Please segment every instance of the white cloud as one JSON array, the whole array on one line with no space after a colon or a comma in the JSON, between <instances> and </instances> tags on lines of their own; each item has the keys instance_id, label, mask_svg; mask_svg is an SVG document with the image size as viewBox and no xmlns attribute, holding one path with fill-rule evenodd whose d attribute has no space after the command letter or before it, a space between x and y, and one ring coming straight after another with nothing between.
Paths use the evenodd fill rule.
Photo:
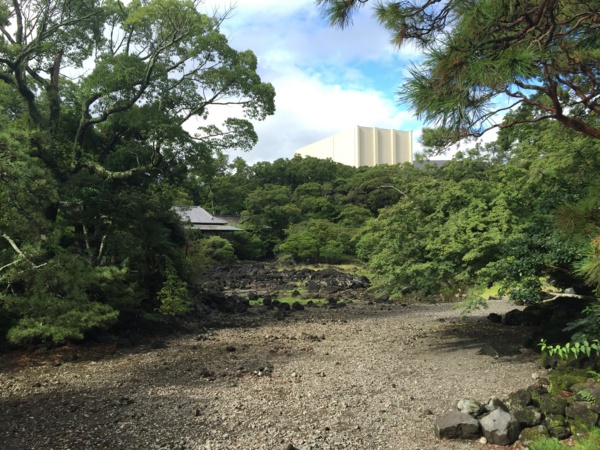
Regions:
<instances>
[{"instance_id":1,"label":"white cloud","mask_svg":"<svg viewBox=\"0 0 600 450\"><path fill-rule=\"evenodd\" d=\"M298 148L356 125L412 130L418 129L420 125L412 116L396 105L393 86L408 58L416 57L417 53L412 47L399 52L389 44L389 34L372 18L369 4L355 16L354 25L345 30L329 27L313 0L238 0L233 15L223 23L222 29L233 47L240 50L251 49L259 59L258 71L263 81L273 83L276 93L276 113L264 121L255 124L260 143L250 152L241 155L251 163L279 158L290 158ZM230 115L232 110L210 111L210 122L218 123ZM210 0L205 2L208 9L229 4L220 1Z\"/></svg>"}]
</instances>

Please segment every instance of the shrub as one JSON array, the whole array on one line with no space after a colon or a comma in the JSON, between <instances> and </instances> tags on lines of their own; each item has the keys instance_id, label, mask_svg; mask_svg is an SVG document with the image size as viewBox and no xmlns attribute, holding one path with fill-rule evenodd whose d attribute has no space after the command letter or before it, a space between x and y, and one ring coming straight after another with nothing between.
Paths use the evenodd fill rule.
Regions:
<instances>
[{"instance_id":1,"label":"shrub","mask_svg":"<svg viewBox=\"0 0 600 450\"><path fill-rule=\"evenodd\" d=\"M85 331L95 328L108 328L116 322L119 312L111 305L120 306L120 299L114 291L109 305L106 293L102 291L103 280L107 273L102 269L93 267L84 259L72 254L61 253L40 266L10 271L4 274L3 280L10 288L0 294L0 301L6 314L12 318L7 334L8 341L17 344L40 342L59 344L71 339L83 339ZM123 293L124 298L129 294Z\"/></svg>"},{"instance_id":2,"label":"shrub","mask_svg":"<svg viewBox=\"0 0 600 450\"><path fill-rule=\"evenodd\" d=\"M164 314L169 315L179 315L184 314L192 310L192 304L187 287L187 283L179 278L171 263L168 263L165 273L165 280L161 289L157 294L157 298L160 302L159 311Z\"/></svg>"}]
</instances>

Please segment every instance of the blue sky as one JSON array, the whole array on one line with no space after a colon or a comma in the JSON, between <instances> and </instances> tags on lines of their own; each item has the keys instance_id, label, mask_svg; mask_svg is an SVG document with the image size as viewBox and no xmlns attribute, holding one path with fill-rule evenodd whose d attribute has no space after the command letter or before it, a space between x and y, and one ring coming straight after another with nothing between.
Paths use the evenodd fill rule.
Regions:
<instances>
[{"instance_id":1,"label":"blue sky","mask_svg":"<svg viewBox=\"0 0 600 450\"><path fill-rule=\"evenodd\" d=\"M329 27L313 0L237 0L235 4L219 0L205 0L205 7L210 11L217 7L222 12L235 5L230 17L222 23L221 31L228 37L231 46L239 50L251 49L257 56L259 63L258 71L262 79L273 84L276 91L276 113L262 122L254 123L260 140L252 151L240 155L250 163L292 157L296 149L357 125L415 131L415 137L419 136L422 125L406 107L397 103L396 92L406 70L412 61L418 61L418 52L412 48L397 49L389 43L389 36L374 19L368 5L354 17L354 25L344 30ZM233 112L219 111L212 114L211 120L218 121Z\"/></svg>"}]
</instances>

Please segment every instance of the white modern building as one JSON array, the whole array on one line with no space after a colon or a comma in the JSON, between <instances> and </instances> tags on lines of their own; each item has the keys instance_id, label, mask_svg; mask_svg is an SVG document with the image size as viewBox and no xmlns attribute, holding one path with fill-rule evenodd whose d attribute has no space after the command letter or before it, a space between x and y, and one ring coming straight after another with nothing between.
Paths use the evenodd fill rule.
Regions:
<instances>
[{"instance_id":1,"label":"white modern building","mask_svg":"<svg viewBox=\"0 0 600 450\"><path fill-rule=\"evenodd\" d=\"M395 164L407 162L413 163L413 146L412 131L403 131L370 127L354 126L356 127L298 149L295 154L304 157L309 156L324 159L330 158L336 162L356 167L363 166L374 166L380 164Z\"/></svg>"}]
</instances>

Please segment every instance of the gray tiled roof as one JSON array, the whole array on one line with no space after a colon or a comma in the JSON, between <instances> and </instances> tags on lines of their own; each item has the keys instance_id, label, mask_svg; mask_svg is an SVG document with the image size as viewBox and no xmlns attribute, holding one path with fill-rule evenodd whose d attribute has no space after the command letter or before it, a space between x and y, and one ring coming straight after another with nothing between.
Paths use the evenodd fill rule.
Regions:
<instances>
[{"instance_id":1,"label":"gray tiled roof","mask_svg":"<svg viewBox=\"0 0 600 450\"><path fill-rule=\"evenodd\" d=\"M243 230L239 228L234 226L226 225L211 225L201 224L199 225L193 225L191 228L195 230L208 231L241 231Z\"/></svg>"},{"instance_id":2,"label":"gray tiled roof","mask_svg":"<svg viewBox=\"0 0 600 450\"><path fill-rule=\"evenodd\" d=\"M192 225L216 225L225 226L229 224L226 221L215 217L210 214L205 210L197 205L193 207L179 207L175 208L176 211L184 221L188 221L192 223Z\"/></svg>"}]
</instances>

